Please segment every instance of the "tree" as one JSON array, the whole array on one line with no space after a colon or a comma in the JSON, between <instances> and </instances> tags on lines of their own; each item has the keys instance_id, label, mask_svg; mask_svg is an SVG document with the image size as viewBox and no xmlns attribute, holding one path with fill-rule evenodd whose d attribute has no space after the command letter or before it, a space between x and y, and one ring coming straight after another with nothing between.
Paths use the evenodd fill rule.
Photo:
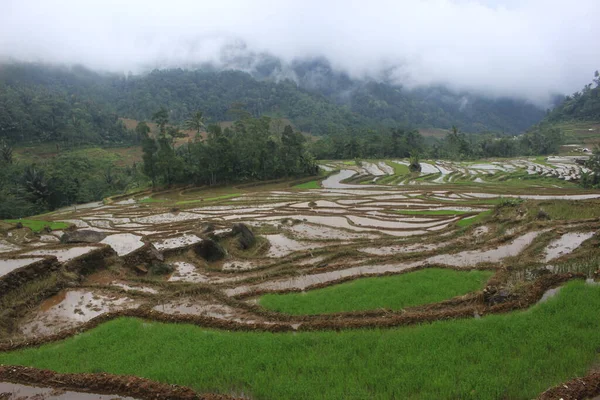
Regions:
<instances>
[{"instance_id":1,"label":"tree","mask_svg":"<svg viewBox=\"0 0 600 400\"><path fill-rule=\"evenodd\" d=\"M136 141L139 142L144 138L150 134L151 130L149 126L148 126L146 122L143 121L138 123L135 129L136 137Z\"/></svg>"},{"instance_id":2,"label":"tree","mask_svg":"<svg viewBox=\"0 0 600 400\"><path fill-rule=\"evenodd\" d=\"M595 188L600 187L600 146L596 146L594 150L594 154L585 163L585 167L590 171L582 174L581 185L586 188Z\"/></svg>"},{"instance_id":3,"label":"tree","mask_svg":"<svg viewBox=\"0 0 600 400\"><path fill-rule=\"evenodd\" d=\"M162 106L159 110L152 115L152 121L154 122L158 125L160 133L164 135L166 126L169 122L169 114L167 109L163 107Z\"/></svg>"},{"instance_id":4,"label":"tree","mask_svg":"<svg viewBox=\"0 0 600 400\"><path fill-rule=\"evenodd\" d=\"M196 134L198 138L199 136L201 131L205 126L205 120L202 111L198 111L194 113L190 119L186 120L184 124L184 128L187 129L196 131Z\"/></svg>"},{"instance_id":5,"label":"tree","mask_svg":"<svg viewBox=\"0 0 600 400\"><path fill-rule=\"evenodd\" d=\"M13 151L12 147L8 145L5 141L2 141L2 145L0 147L0 161L1 161L6 164L12 164L13 162Z\"/></svg>"},{"instance_id":6,"label":"tree","mask_svg":"<svg viewBox=\"0 0 600 400\"><path fill-rule=\"evenodd\" d=\"M32 164L24 170L22 178L22 185L27 193L34 202L46 202L50 196L51 192L48 183L45 178L43 171L37 168L35 164Z\"/></svg>"},{"instance_id":7,"label":"tree","mask_svg":"<svg viewBox=\"0 0 600 400\"><path fill-rule=\"evenodd\" d=\"M155 187L157 182L158 171L157 162L157 155L158 147L155 140L150 137L148 133L146 133L142 139L143 163L143 170L144 174L150 178L152 182L152 186Z\"/></svg>"}]
</instances>

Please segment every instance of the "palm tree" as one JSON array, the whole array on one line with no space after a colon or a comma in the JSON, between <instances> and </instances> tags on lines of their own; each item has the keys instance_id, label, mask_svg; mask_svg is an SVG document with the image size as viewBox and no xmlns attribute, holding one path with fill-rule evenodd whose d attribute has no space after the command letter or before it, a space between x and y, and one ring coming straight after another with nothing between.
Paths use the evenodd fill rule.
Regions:
<instances>
[{"instance_id":1,"label":"palm tree","mask_svg":"<svg viewBox=\"0 0 600 400\"><path fill-rule=\"evenodd\" d=\"M12 147L7 144L6 142L2 141L2 144L0 148L0 158L4 163L8 164L12 164L13 160L13 151Z\"/></svg>"},{"instance_id":2,"label":"palm tree","mask_svg":"<svg viewBox=\"0 0 600 400\"><path fill-rule=\"evenodd\" d=\"M205 120L202 111L198 111L193 114L191 118L185 121L184 126L185 129L194 130L197 132L197 138L200 134L201 129L205 127Z\"/></svg>"}]
</instances>

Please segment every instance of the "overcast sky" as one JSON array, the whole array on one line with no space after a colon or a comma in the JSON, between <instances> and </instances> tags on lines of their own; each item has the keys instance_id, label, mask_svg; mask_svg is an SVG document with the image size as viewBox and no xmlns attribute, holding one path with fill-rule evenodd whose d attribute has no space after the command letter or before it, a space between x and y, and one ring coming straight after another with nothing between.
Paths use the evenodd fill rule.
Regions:
<instances>
[{"instance_id":1,"label":"overcast sky","mask_svg":"<svg viewBox=\"0 0 600 400\"><path fill-rule=\"evenodd\" d=\"M223 46L240 39L254 52L268 52L287 61L303 57L326 56L334 66L357 76L377 76L382 69L393 70L393 76L400 82L411 85L443 83L457 89L474 90L494 95L514 95L544 104L550 92L571 93L590 81L594 71L600 67L600 0L371 0L365 1L343 0L162 0L0 0L0 58L83 64L93 68L122 72L141 72L153 67L183 66L206 61L220 62Z\"/></svg>"}]
</instances>

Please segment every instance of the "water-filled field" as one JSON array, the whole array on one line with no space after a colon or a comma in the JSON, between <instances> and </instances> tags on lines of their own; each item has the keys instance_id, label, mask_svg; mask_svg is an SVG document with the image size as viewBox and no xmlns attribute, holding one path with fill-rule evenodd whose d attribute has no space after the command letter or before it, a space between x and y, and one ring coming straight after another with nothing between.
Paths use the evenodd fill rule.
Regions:
<instances>
[{"instance_id":1,"label":"water-filled field","mask_svg":"<svg viewBox=\"0 0 600 400\"><path fill-rule=\"evenodd\" d=\"M12 221L0 225L0 364L46 368L70 376L72 390L88 387L103 373L137 376L161 383L188 386L172 396L207 393L254 398L530 398L577 376L592 379L600 345L598 270L600 266L600 193L584 191L570 182L586 171L572 160L517 159L493 162L463 163L424 161L420 173L409 173L406 160L379 160L323 163L327 175L312 179L215 188L180 188L152 193L138 193L28 219L29 226ZM37 368L27 372L0 368L0 391L16 382L42 385ZM112 392L99 383L94 392L147 398L145 392L120 389ZM136 381L127 387L150 384Z\"/></svg>"}]
</instances>

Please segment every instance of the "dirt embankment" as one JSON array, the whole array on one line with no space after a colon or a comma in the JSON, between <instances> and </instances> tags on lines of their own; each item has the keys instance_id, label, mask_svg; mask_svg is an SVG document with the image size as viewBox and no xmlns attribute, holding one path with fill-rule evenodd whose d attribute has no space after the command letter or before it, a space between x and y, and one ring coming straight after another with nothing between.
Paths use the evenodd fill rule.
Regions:
<instances>
[{"instance_id":1,"label":"dirt embankment","mask_svg":"<svg viewBox=\"0 0 600 400\"><path fill-rule=\"evenodd\" d=\"M597 398L600 394L600 371L599 371L580 378L576 378L558 385L543 392L538 398L538 400L556 400L560 399L565 400L580 400Z\"/></svg>"},{"instance_id":2,"label":"dirt embankment","mask_svg":"<svg viewBox=\"0 0 600 400\"><path fill-rule=\"evenodd\" d=\"M175 385L169 385L133 376L122 376L103 373L95 374L62 374L47 370L18 366L0 366L0 381L34 385L46 386L75 391L126 396L147 400L167 399L178 400L234 400L232 396L216 394L199 394L189 388Z\"/></svg>"},{"instance_id":3,"label":"dirt embankment","mask_svg":"<svg viewBox=\"0 0 600 400\"><path fill-rule=\"evenodd\" d=\"M583 274L544 275L534 282L524 295L499 304L487 305L479 299L466 298L453 304L444 304L448 307L438 307L434 304L427 307L417 307L413 310L407 310L399 312L389 311L374 312L374 311L327 314L297 317L265 311L255 313L264 317L261 322L247 323L199 315L181 314L167 314L145 307L105 313L77 327L61 331L57 334L20 341L12 341L0 343L0 351L10 351L23 348L39 346L47 343L56 342L94 328L103 323L121 317L131 317L166 323L186 323L208 328L221 329L232 331L256 331L279 332L354 329L372 327L391 327L409 325L446 319L465 318L472 318L476 315L482 315L507 312L526 308L536 303L548 289L555 287L571 279L585 279Z\"/></svg>"}]
</instances>

